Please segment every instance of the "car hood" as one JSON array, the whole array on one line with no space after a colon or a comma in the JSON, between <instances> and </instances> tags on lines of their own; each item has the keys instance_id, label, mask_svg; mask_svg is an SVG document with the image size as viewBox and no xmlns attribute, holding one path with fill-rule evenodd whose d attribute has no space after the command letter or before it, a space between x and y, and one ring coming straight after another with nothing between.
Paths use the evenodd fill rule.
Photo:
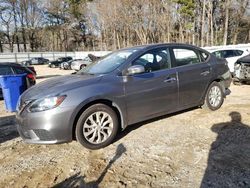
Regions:
<instances>
[{"instance_id":1,"label":"car hood","mask_svg":"<svg viewBox=\"0 0 250 188\"><path fill-rule=\"evenodd\" d=\"M54 96L65 92L72 89L82 87L98 82L102 77L103 76L91 75L81 75L73 74L75 75L60 76L42 82L33 86L27 90L22 94L22 101L31 100L42 98L48 96Z\"/></svg>"}]
</instances>

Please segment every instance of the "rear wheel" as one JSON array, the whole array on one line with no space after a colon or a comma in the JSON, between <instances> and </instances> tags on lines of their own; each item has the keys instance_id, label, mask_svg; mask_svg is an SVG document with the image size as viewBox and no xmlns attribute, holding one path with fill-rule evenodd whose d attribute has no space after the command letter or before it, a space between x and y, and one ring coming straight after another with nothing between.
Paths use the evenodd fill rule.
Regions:
<instances>
[{"instance_id":1,"label":"rear wheel","mask_svg":"<svg viewBox=\"0 0 250 188\"><path fill-rule=\"evenodd\" d=\"M204 107L209 109L213 111L218 110L222 105L224 101L224 97L222 87L219 82L213 82L209 87L206 94L204 103Z\"/></svg>"},{"instance_id":2,"label":"rear wheel","mask_svg":"<svg viewBox=\"0 0 250 188\"><path fill-rule=\"evenodd\" d=\"M234 86L235 85L240 85L238 86L242 85L242 83L239 79L234 78L233 81Z\"/></svg>"},{"instance_id":3,"label":"rear wheel","mask_svg":"<svg viewBox=\"0 0 250 188\"><path fill-rule=\"evenodd\" d=\"M77 123L75 132L77 140L81 144L85 147L89 149L99 149L104 147L108 145L112 142L116 135L118 130L118 121L117 116L113 109L106 105L102 104L96 104L92 106L91 106L84 111L81 115Z\"/></svg>"}]
</instances>

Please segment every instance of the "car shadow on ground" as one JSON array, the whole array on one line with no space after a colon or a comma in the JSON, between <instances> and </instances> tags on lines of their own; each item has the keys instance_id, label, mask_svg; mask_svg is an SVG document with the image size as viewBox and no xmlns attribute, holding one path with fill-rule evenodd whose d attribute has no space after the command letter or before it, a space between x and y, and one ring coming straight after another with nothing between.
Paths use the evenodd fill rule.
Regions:
<instances>
[{"instance_id":1,"label":"car shadow on ground","mask_svg":"<svg viewBox=\"0 0 250 188\"><path fill-rule=\"evenodd\" d=\"M128 150L126 148L122 143L117 146L115 155L114 156L103 170L99 177L96 181L89 182L85 182L84 178L86 177L80 174L80 172L68 178L62 182L54 186L53 188L69 188L67 187L74 188L76 187L81 188L97 188L104 178L106 174L111 167L115 162L118 159Z\"/></svg>"},{"instance_id":2,"label":"car shadow on ground","mask_svg":"<svg viewBox=\"0 0 250 188\"><path fill-rule=\"evenodd\" d=\"M114 142L115 142L121 139L131 132L138 129L142 126L146 124L153 123L153 122L161 120L167 118L177 115L187 112L197 109L201 108L199 107L194 107L189 109L188 109L173 113L165 115L150 119L145 121L130 125L123 131L121 131L119 132L114 140Z\"/></svg>"},{"instance_id":3,"label":"car shadow on ground","mask_svg":"<svg viewBox=\"0 0 250 188\"><path fill-rule=\"evenodd\" d=\"M41 79L50 78L60 76L62 75L46 75L44 76L37 76L36 79Z\"/></svg>"},{"instance_id":4,"label":"car shadow on ground","mask_svg":"<svg viewBox=\"0 0 250 188\"><path fill-rule=\"evenodd\" d=\"M211 129L214 132L218 134L216 140L212 143L209 154L207 163L207 167L202 180L200 188L213 187L250 187L250 129L249 125L243 124L241 121L241 114L238 112L232 112L228 115L232 118L230 122L225 122L213 125Z\"/></svg>"},{"instance_id":5,"label":"car shadow on ground","mask_svg":"<svg viewBox=\"0 0 250 188\"><path fill-rule=\"evenodd\" d=\"M11 116L0 117L0 144L13 139L19 136L18 131L17 133L17 129L15 125L15 115L11 115Z\"/></svg>"}]
</instances>

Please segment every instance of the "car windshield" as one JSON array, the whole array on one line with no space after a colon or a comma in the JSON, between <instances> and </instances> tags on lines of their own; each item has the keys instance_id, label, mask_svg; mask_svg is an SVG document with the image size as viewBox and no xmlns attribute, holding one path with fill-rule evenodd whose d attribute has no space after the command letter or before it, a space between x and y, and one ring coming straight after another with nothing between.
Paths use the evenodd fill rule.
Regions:
<instances>
[{"instance_id":1,"label":"car windshield","mask_svg":"<svg viewBox=\"0 0 250 188\"><path fill-rule=\"evenodd\" d=\"M129 49L131 50L125 50L114 52L92 63L85 68L79 71L78 74L85 74L83 73L92 74L105 74L113 71L116 69L126 61L131 55L133 53L137 50L134 49Z\"/></svg>"}]
</instances>

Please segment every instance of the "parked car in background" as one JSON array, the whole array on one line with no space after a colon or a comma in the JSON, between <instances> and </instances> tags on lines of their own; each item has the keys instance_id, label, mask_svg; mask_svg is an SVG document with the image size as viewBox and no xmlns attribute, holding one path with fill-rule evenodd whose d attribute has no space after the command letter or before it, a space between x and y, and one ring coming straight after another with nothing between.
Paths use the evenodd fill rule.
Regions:
<instances>
[{"instance_id":1,"label":"parked car in background","mask_svg":"<svg viewBox=\"0 0 250 188\"><path fill-rule=\"evenodd\" d=\"M234 73L234 77L233 82L234 84L239 85L245 82L245 83L250 82L250 55L246 55L248 56L245 56L237 60L237 62L235 64Z\"/></svg>"},{"instance_id":2,"label":"parked car in background","mask_svg":"<svg viewBox=\"0 0 250 188\"><path fill-rule=\"evenodd\" d=\"M28 66L31 65L31 61L29 60L24 60L26 61L21 61L20 64L24 66Z\"/></svg>"},{"instance_id":3,"label":"parked car in background","mask_svg":"<svg viewBox=\"0 0 250 188\"><path fill-rule=\"evenodd\" d=\"M217 57L220 58L225 58L227 60L229 69L232 74L234 73L234 65L236 61L240 58L245 56L249 54L249 51L248 50L236 49L219 49L221 50L217 50L210 52L213 54Z\"/></svg>"},{"instance_id":4,"label":"parked car in background","mask_svg":"<svg viewBox=\"0 0 250 188\"><path fill-rule=\"evenodd\" d=\"M91 63L92 63L92 61L89 57L85 57L87 58L81 59L76 60L71 63L71 69L73 70L80 71L78 70L82 69Z\"/></svg>"},{"instance_id":5,"label":"parked car in background","mask_svg":"<svg viewBox=\"0 0 250 188\"><path fill-rule=\"evenodd\" d=\"M59 57L57 60L49 62L49 67L52 68L60 67L61 63L63 63L69 61L73 59L72 57Z\"/></svg>"},{"instance_id":6,"label":"parked car in background","mask_svg":"<svg viewBox=\"0 0 250 188\"><path fill-rule=\"evenodd\" d=\"M36 72L34 68L35 67L26 67L21 65L17 63L0 63L0 75L8 75L25 74L25 73L27 74L26 78L27 82L27 87L29 87L35 84L36 84ZM0 98L3 98L2 94L2 90L0 85Z\"/></svg>"},{"instance_id":7,"label":"parked car in background","mask_svg":"<svg viewBox=\"0 0 250 188\"><path fill-rule=\"evenodd\" d=\"M91 149L96 149L107 146L115 137L119 129L123 130L129 125L166 114L198 106L204 106L211 110L216 110L220 108L223 103L225 96L230 93L229 88L232 78L225 59L218 58L203 49L194 46L183 44L155 44L122 49L114 52L92 63L88 66L75 74L54 78L36 85L25 92L21 95L17 115L17 128L21 137L27 142L31 143L50 144L68 142L75 138L84 146Z\"/></svg>"},{"instance_id":8,"label":"parked car in background","mask_svg":"<svg viewBox=\"0 0 250 188\"><path fill-rule=\"evenodd\" d=\"M82 69L91 63L101 58L101 57L93 55L94 54L88 54L88 56L83 59L80 59L72 62L71 65L71 69L74 70L78 71Z\"/></svg>"},{"instance_id":9,"label":"parked car in background","mask_svg":"<svg viewBox=\"0 0 250 188\"><path fill-rule=\"evenodd\" d=\"M61 63L60 68L66 70L70 70L71 68L71 66L72 62L76 61L80 61L83 59L74 59L76 60L72 60L65 62Z\"/></svg>"},{"instance_id":10,"label":"parked car in background","mask_svg":"<svg viewBox=\"0 0 250 188\"><path fill-rule=\"evenodd\" d=\"M49 62L48 66L52 68L60 67L60 64L64 62L67 62L73 59L72 57L61 57L57 59L57 60Z\"/></svg>"},{"instance_id":11,"label":"parked car in background","mask_svg":"<svg viewBox=\"0 0 250 188\"><path fill-rule=\"evenodd\" d=\"M31 59L26 61L22 61L21 64L25 66L34 65L39 65L48 64L49 62L49 60L42 57L34 57L36 58L31 58Z\"/></svg>"}]
</instances>

